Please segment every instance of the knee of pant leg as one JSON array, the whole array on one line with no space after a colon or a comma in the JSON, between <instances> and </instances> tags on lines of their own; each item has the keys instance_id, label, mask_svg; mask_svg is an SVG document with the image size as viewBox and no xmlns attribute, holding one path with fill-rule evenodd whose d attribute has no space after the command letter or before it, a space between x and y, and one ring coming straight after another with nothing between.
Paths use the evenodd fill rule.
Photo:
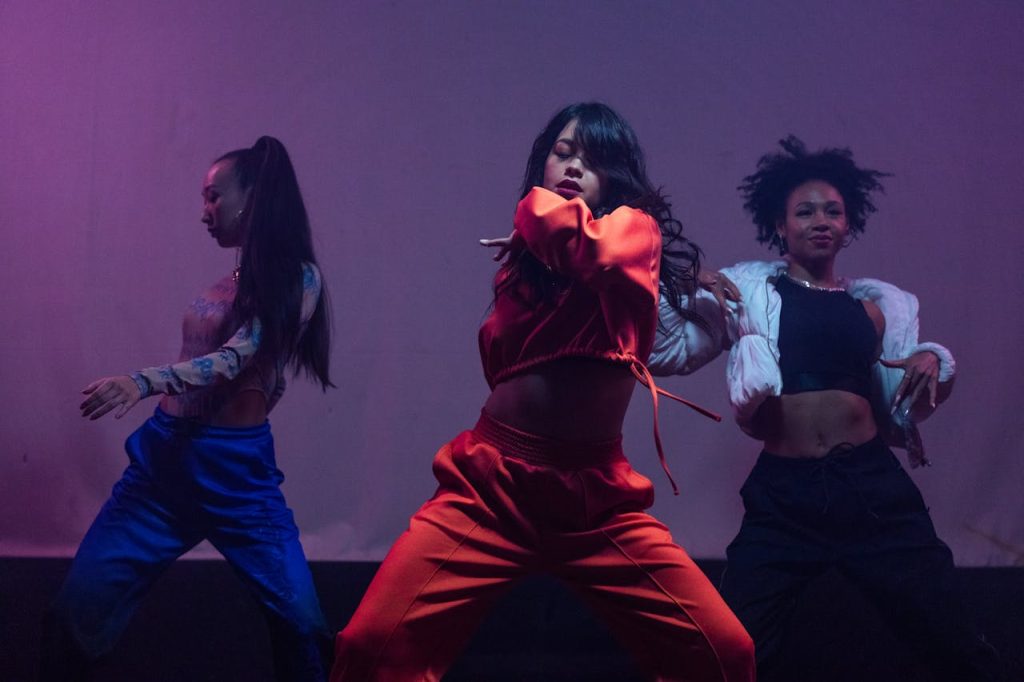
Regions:
<instances>
[{"instance_id":1,"label":"knee of pant leg","mask_svg":"<svg viewBox=\"0 0 1024 682\"><path fill-rule=\"evenodd\" d=\"M334 651L335 669L341 667L348 671L363 671L368 675L379 661L394 634L394 629L381 619L357 612L351 621L336 637Z\"/></svg>"},{"instance_id":2,"label":"knee of pant leg","mask_svg":"<svg viewBox=\"0 0 1024 682\"><path fill-rule=\"evenodd\" d=\"M755 679L755 648L753 640L743 627L737 621L734 627L730 628L717 639L714 644L726 681L731 682Z\"/></svg>"}]
</instances>

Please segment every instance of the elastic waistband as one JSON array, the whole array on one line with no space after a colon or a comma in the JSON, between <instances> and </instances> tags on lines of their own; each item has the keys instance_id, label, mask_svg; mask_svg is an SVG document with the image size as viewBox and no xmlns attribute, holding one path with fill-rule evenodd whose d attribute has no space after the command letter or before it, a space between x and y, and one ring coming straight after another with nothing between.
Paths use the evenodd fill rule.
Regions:
<instances>
[{"instance_id":1,"label":"elastic waistband","mask_svg":"<svg viewBox=\"0 0 1024 682\"><path fill-rule=\"evenodd\" d=\"M567 467L586 466L615 459L623 456L621 435L611 439L595 441L562 441L522 431L500 422L481 410L481 416L471 432L478 438L494 446L505 456L538 462L558 467Z\"/></svg>"},{"instance_id":2,"label":"elastic waistband","mask_svg":"<svg viewBox=\"0 0 1024 682\"><path fill-rule=\"evenodd\" d=\"M167 413L157 406L151 420L161 428L183 435L194 438L222 438L233 439L259 437L264 437L270 434L270 425L268 420L256 426L242 427L216 426L204 423L191 418L177 417Z\"/></svg>"},{"instance_id":3,"label":"elastic waistband","mask_svg":"<svg viewBox=\"0 0 1024 682\"><path fill-rule=\"evenodd\" d=\"M839 460L845 460L853 458L863 458L876 454L888 453L888 448L880 434L876 434L873 438L859 445L841 444L834 447L825 455L821 457L797 457L780 455L764 450L759 454L758 465L782 468L786 467L790 468L813 467Z\"/></svg>"}]
</instances>

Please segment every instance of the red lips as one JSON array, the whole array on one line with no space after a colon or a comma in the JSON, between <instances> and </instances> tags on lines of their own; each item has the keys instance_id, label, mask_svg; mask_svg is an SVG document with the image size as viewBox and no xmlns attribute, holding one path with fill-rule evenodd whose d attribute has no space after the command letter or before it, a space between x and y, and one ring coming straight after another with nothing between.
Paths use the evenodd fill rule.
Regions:
<instances>
[{"instance_id":1,"label":"red lips","mask_svg":"<svg viewBox=\"0 0 1024 682\"><path fill-rule=\"evenodd\" d=\"M556 185L557 188L571 190L577 192L582 193L582 187L576 182L570 179L566 179Z\"/></svg>"}]
</instances>

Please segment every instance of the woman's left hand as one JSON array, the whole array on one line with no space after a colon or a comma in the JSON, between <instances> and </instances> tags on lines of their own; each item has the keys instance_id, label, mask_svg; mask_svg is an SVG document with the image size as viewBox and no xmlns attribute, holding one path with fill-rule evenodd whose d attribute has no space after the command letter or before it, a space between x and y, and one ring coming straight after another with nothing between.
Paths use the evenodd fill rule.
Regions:
<instances>
[{"instance_id":1,"label":"woman's left hand","mask_svg":"<svg viewBox=\"0 0 1024 682\"><path fill-rule=\"evenodd\" d=\"M879 362L886 367L904 370L904 376L895 393L892 405L892 412L907 398L908 409L912 409L927 390L929 408L935 410L938 390L939 364L939 357L930 351L920 351L906 358L895 360L880 359Z\"/></svg>"},{"instance_id":2,"label":"woman's left hand","mask_svg":"<svg viewBox=\"0 0 1024 682\"><path fill-rule=\"evenodd\" d=\"M94 420L117 408L121 409L115 414L115 418L120 419L141 399L139 388L131 377L123 375L119 376L101 378L91 383L81 391L89 397L79 405L83 416Z\"/></svg>"}]
</instances>

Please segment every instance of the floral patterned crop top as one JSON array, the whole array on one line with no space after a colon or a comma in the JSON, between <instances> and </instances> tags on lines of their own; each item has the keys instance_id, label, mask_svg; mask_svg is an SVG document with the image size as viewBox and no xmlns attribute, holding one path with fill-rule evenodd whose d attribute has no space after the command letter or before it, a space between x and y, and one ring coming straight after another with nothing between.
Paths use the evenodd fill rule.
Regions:
<instances>
[{"instance_id":1,"label":"floral patterned crop top","mask_svg":"<svg viewBox=\"0 0 1024 682\"><path fill-rule=\"evenodd\" d=\"M282 360L255 360L260 341L260 324L258 319L237 329L227 341L220 344L225 335L224 327L238 289L233 276L229 275L217 282L190 304L184 317L182 327L183 342L179 362L140 370L131 374L143 397L158 393L169 395L173 413L179 416L202 420L213 415L232 398L243 391L258 390L265 396L268 414L285 391L285 366ZM322 285L319 270L312 263L304 263L300 322L303 332L319 301Z\"/></svg>"}]
</instances>

